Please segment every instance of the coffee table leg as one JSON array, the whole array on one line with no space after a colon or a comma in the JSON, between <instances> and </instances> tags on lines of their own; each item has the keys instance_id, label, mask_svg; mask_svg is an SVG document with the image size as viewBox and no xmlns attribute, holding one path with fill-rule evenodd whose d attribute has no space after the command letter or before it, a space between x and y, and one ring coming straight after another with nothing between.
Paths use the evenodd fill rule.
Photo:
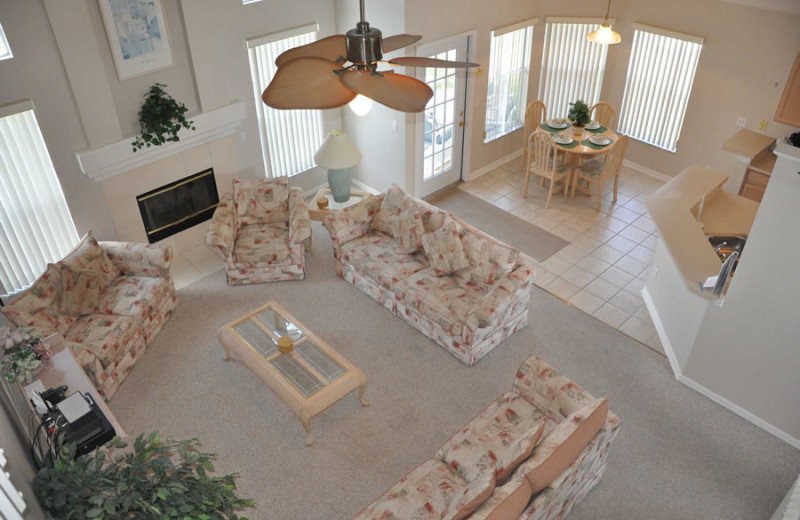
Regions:
<instances>
[{"instance_id":1,"label":"coffee table leg","mask_svg":"<svg viewBox=\"0 0 800 520\"><path fill-rule=\"evenodd\" d=\"M307 446L311 446L313 442L311 426L312 416L310 413L304 410L300 412L300 418L303 425L306 431L306 442Z\"/></svg>"},{"instance_id":2,"label":"coffee table leg","mask_svg":"<svg viewBox=\"0 0 800 520\"><path fill-rule=\"evenodd\" d=\"M365 399L364 395L366 391L366 383L365 383L360 386L359 387L359 399L362 405L365 406L369 406L369 402Z\"/></svg>"}]
</instances>

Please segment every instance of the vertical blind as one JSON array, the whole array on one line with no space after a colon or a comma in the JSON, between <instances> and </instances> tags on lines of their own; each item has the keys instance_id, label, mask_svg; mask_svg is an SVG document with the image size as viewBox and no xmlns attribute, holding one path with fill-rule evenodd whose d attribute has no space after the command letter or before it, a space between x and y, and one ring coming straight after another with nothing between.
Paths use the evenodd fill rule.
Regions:
<instances>
[{"instance_id":1,"label":"vertical blind","mask_svg":"<svg viewBox=\"0 0 800 520\"><path fill-rule=\"evenodd\" d=\"M11 475L4 470L7 462L4 454L4 450L0 448L0 518L7 520L22 520L22 514L26 508L26 504L23 498L22 493L18 491L11 480Z\"/></svg>"},{"instance_id":2,"label":"vertical blind","mask_svg":"<svg viewBox=\"0 0 800 520\"><path fill-rule=\"evenodd\" d=\"M64 257L78 241L78 235L70 214L58 179L37 122L31 101L0 108L0 282L5 290L0 294L16 292L30 285L45 270L47 263Z\"/></svg>"},{"instance_id":3,"label":"vertical blind","mask_svg":"<svg viewBox=\"0 0 800 520\"><path fill-rule=\"evenodd\" d=\"M634 24L634 36L623 98L619 128L621 132L646 143L674 152L679 138L703 42L701 37L686 35L640 24Z\"/></svg>"},{"instance_id":4,"label":"vertical blind","mask_svg":"<svg viewBox=\"0 0 800 520\"><path fill-rule=\"evenodd\" d=\"M9 59L13 57L10 47L7 40L1 24L0 25L0 60Z\"/></svg>"},{"instance_id":5,"label":"vertical blind","mask_svg":"<svg viewBox=\"0 0 800 520\"><path fill-rule=\"evenodd\" d=\"M283 52L294 47L316 41L317 24L307 26L272 34L248 41L252 79L255 97L255 101L267 177L291 176L314 167L313 155L321 145L323 138L322 114L320 110L275 110L263 103L261 96L277 70L275 59Z\"/></svg>"},{"instance_id":6,"label":"vertical blind","mask_svg":"<svg viewBox=\"0 0 800 520\"><path fill-rule=\"evenodd\" d=\"M511 27L492 31L489 72L489 81L486 112L484 142L489 142L522 127L527 97L533 28L532 20Z\"/></svg>"},{"instance_id":7,"label":"vertical blind","mask_svg":"<svg viewBox=\"0 0 800 520\"><path fill-rule=\"evenodd\" d=\"M605 66L608 46L588 41L586 35L599 27L599 23L582 21L577 22L568 18L547 18L539 93L539 99L544 102L549 118L566 118L569 108L569 104L577 100L584 100L590 107L599 101Z\"/></svg>"}]
</instances>

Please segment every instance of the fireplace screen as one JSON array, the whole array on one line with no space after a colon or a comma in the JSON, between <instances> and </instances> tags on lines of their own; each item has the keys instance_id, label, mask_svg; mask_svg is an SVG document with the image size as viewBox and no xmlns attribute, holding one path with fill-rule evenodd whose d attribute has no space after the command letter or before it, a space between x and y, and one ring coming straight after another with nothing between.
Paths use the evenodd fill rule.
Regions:
<instances>
[{"instance_id":1,"label":"fireplace screen","mask_svg":"<svg viewBox=\"0 0 800 520\"><path fill-rule=\"evenodd\" d=\"M213 169L211 168L137 196L137 200L148 238L149 243L158 241L178 232L210 219L219 201Z\"/></svg>"}]
</instances>

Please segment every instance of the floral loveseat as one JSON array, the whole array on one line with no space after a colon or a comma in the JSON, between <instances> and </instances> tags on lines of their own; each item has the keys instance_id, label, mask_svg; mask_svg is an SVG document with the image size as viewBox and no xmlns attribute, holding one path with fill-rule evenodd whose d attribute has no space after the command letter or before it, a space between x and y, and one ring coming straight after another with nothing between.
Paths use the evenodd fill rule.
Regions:
<instances>
[{"instance_id":1,"label":"floral loveseat","mask_svg":"<svg viewBox=\"0 0 800 520\"><path fill-rule=\"evenodd\" d=\"M323 221L332 238L337 273L342 277L443 347L465 364L472 365L507 337L527 324L529 304L533 277L532 269L521 260L519 251L474 228L447 212L409 195L393 185L384 195L368 198L346 209L329 214Z\"/></svg>"},{"instance_id":2,"label":"floral loveseat","mask_svg":"<svg viewBox=\"0 0 800 520\"><path fill-rule=\"evenodd\" d=\"M582 498L596 485L605 471L609 446L619 431L620 419L608 410L608 398L596 399L541 359L532 356L522 363L511 390L489 406L441 447L434 458L427 460L402 478L385 493L357 515L354 520L418 519L433 520L530 520L563 519Z\"/></svg>"},{"instance_id":3,"label":"floral loveseat","mask_svg":"<svg viewBox=\"0 0 800 520\"><path fill-rule=\"evenodd\" d=\"M88 232L80 242L65 258L54 264L48 264L46 271L24 292L1 310L13 325L33 327L31 333L44 337L57 333L63 334L66 345L100 393L107 399L111 398L136 361L157 335L177 304L177 297L170 272L172 248L148 244L125 242L99 242Z\"/></svg>"},{"instance_id":4,"label":"floral loveseat","mask_svg":"<svg viewBox=\"0 0 800 520\"><path fill-rule=\"evenodd\" d=\"M305 278L305 241L312 234L308 209L302 188L289 186L288 177L283 176L274 179L248 180L233 180L233 191L223 196L214 214L206 236L206 243L224 262L228 284L235 285L288 280L296 280Z\"/></svg>"}]
</instances>

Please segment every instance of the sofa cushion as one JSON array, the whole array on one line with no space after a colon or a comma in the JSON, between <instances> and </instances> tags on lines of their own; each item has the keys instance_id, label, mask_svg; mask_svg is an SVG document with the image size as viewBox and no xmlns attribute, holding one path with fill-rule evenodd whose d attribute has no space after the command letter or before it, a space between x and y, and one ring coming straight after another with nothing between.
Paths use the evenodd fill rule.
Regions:
<instances>
[{"instance_id":1,"label":"sofa cushion","mask_svg":"<svg viewBox=\"0 0 800 520\"><path fill-rule=\"evenodd\" d=\"M100 297L106 286L105 280L100 272L91 270L73 268L66 264L61 266L61 275L63 282L63 290L60 309L63 314L75 316L94 313Z\"/></svg>"},{"instance_id":2,"label":"sofa cushion","mask_svg":"<svg viewBox=\"0 0 800 520\"><path fill-rule=\"evenodd\" d=\"M343 262L350 265L356 270L383 287L392 291L397 291L399 282L428 267L427 259L422 255L416 254L404 254L397 252L395 242L390 236L380 233L369 233L368 235L355 239L346 243L341 247L340 256Z\"/></svg>"},{"instance_id":3,"label":"sofa cushion","mask_svg":"<svg viewBox=\"0 0 800 520\"><path fill-rule=\"evenodd\" d=\"M450 222L440 229L423 235L422 240L423 249L436 275L441 276L447 274L469 267L469 263L466 257L465 252L457 231L455 223Z\"/></svg>"},{"instance_id":4,"label":"sofa cushion","mask_svg":"<svg viewBox=\"0 0 800 520\"><path fill-rule=\"evenodd\" d=\"M432 269L425 269L406 278L405 283L399 285L394 288L406 307L410 307L437 324L448 334L452 337L461 337L462 331L466 317L472 309L476 307L485 294L484 290L453 276L436 276Z\"/></svg>"},{"instance_id":5,"label":"sofa cushion","mask_svg":"<svg viewBox=\"0 0 800 520\"><path fill-rule=\"evenodd\" d=\"M471 481L479 474L485 471L494 471L497 482L504 480L523 460L529 456L544 430L544 414L523 398L516 394L509 392L499 398L485 409L460 431L448 440L437 452L436 457L449 464L464 480Z\"/></svg>"},{"instance_id":6,"label":"sofa cushion","mask_svg":"<svg viewBox=\"0 0 800 520\"><path fill-rule=\"evenodd\" d=\"M65 258L56 263L59 267L66 265L72 269L94 271L100 273L102 279L103 285L106 285L119 275L119 271L103 249L100 246L90 230Z\"/></svg>"},{"instance_id":7,"label":"sofa cushion","mask_svg":"<svg viewBox=\"0 0 800 520\"><path fill-rule=\"evenodd\" d=\"M525 509L532 496L530 485L525 477L515 475L501 486L495 488L491 496L484 502L470 515L468 520L509 520L518 519Z\"/></svg>"},{"instance_id":8,"label":"sofa cushion","mask_svg":"<svg viewBox=\"0 0 800 520\"><path fill-rule=\"evenodd\" d=\"M469 268L460 270L456 274L469 282L486 287L493 285L496 281L504 276L514 268L519 256L519 251L487 236L476 233L462 226L459 232L466 256L469 263Z\"/></svg>"},{"instance_id":9,"label":"sofa cushion","mask_svg":"<svg viewBox=\"0 0 800 520\"><path fill-rule=\"evenodd\" d=\"M64 336L66 341L72 341L80 344L82 348L91 351L99 360L104 369L112 366L126 353L126 349L133 345L141 335L141 328L134 317L99 314L90 314L78 318L67 331Z\"/></svg>"},{"instance_id":10,"label":"sofa cushion","mask_svg":"<svg viewBox=\"0 0 800 520\"><path fill-rule=\"evenodd\" d=\"M396 185L392 185L386 192L372 224L372 229L391 235L392 235L392 224L403 210L410 208L414 205L413 199L409 197Z\"/></svg>"},{"instance_id":11,"label":"sofa cushion","mask_svg":"<svg viewBox=\"0 0 800 520\"><path fill-rule=\"evenodd\" d=\"M392 231L391 235L395 238L398 252L406 254L410 254L419 250L422 246L421 237L425 232L423 224L422 217L414 206L403 211L396 219L392 221L390 227Z\"/></svg>"},{"instance_id":12,"label":"sofa cushion","mask_svg":"<svg viewBox=\"0 0 800 520\"><path fill-rule=\"evenodd\" d=\"M288 203L289 191L288 177L284 176L273 179L245 180L233 179L233 200L237 228L253 224L260 224L276 222L287 222L289 215Z\"/></svg>"},{"instance_id":13,"label":"sofa cushion","mask_svg":"<svg viewBox=\"0 0 800 520\"><path fill-rule=\"evenodd\" d=\"M524 475L530 483L532 493L537 493L549 485L571 464L602 427L608 414L608 398L598 398L568 416L549 433L535 450L532 456L518 467L519 475Z\"/></svg>"},{"instance_id":14,"label":"sofa cushion","mask_svg":"<svg viewBox=\"0 0 800 520\"><path fill-rule=\"evenodd\" d=\"M255 264L259 263L276 264L288 263L291 252L289 241L289 232L288 223L258 224L247 225L238 230L233 253L235 264Z\"/></svg>"},{"instance_id":15,"label":"sofa cushion","mask_svg":"<svg viewBox=\"0 0 800 520\"><path fill-rule=\"evenodd\" d=\"M447 464L435 459L428 459L401 479L379 498L358 514L353 520L459 520L464 518L480 505L491 493L494 487L494 479L484 474L476 481L468 483L456 474Z\"/></svg>"},{"instance_id":16,"label":"sofa cushion","mask_svg":"<svg viewBox=\"0 0 800 520\"><path fill-rule=\"evenodd\" d=\"M144 324L147 319L158 311L156 306L160 306L168 295L170 290L169 284L165 278L141 276L120 276L110 285L104 291L97 304L97 313L136 317L139 324Z\"/></svg>"},{"instance_id":17,"label":"sofa cushion","mask_svg":"<svg viewBox=\"0 0 800 520\"><path fill-rule=\"evenodd\" d=\"M28 326L33 328L32 333L39 336L44 337L61 330L60 316L60 302L62 290L62 282L60 269L52 264L48 264L44 273L26 290L11 302L0 308L3 314L16 326Z\"/></svg>"}]
</instances>

